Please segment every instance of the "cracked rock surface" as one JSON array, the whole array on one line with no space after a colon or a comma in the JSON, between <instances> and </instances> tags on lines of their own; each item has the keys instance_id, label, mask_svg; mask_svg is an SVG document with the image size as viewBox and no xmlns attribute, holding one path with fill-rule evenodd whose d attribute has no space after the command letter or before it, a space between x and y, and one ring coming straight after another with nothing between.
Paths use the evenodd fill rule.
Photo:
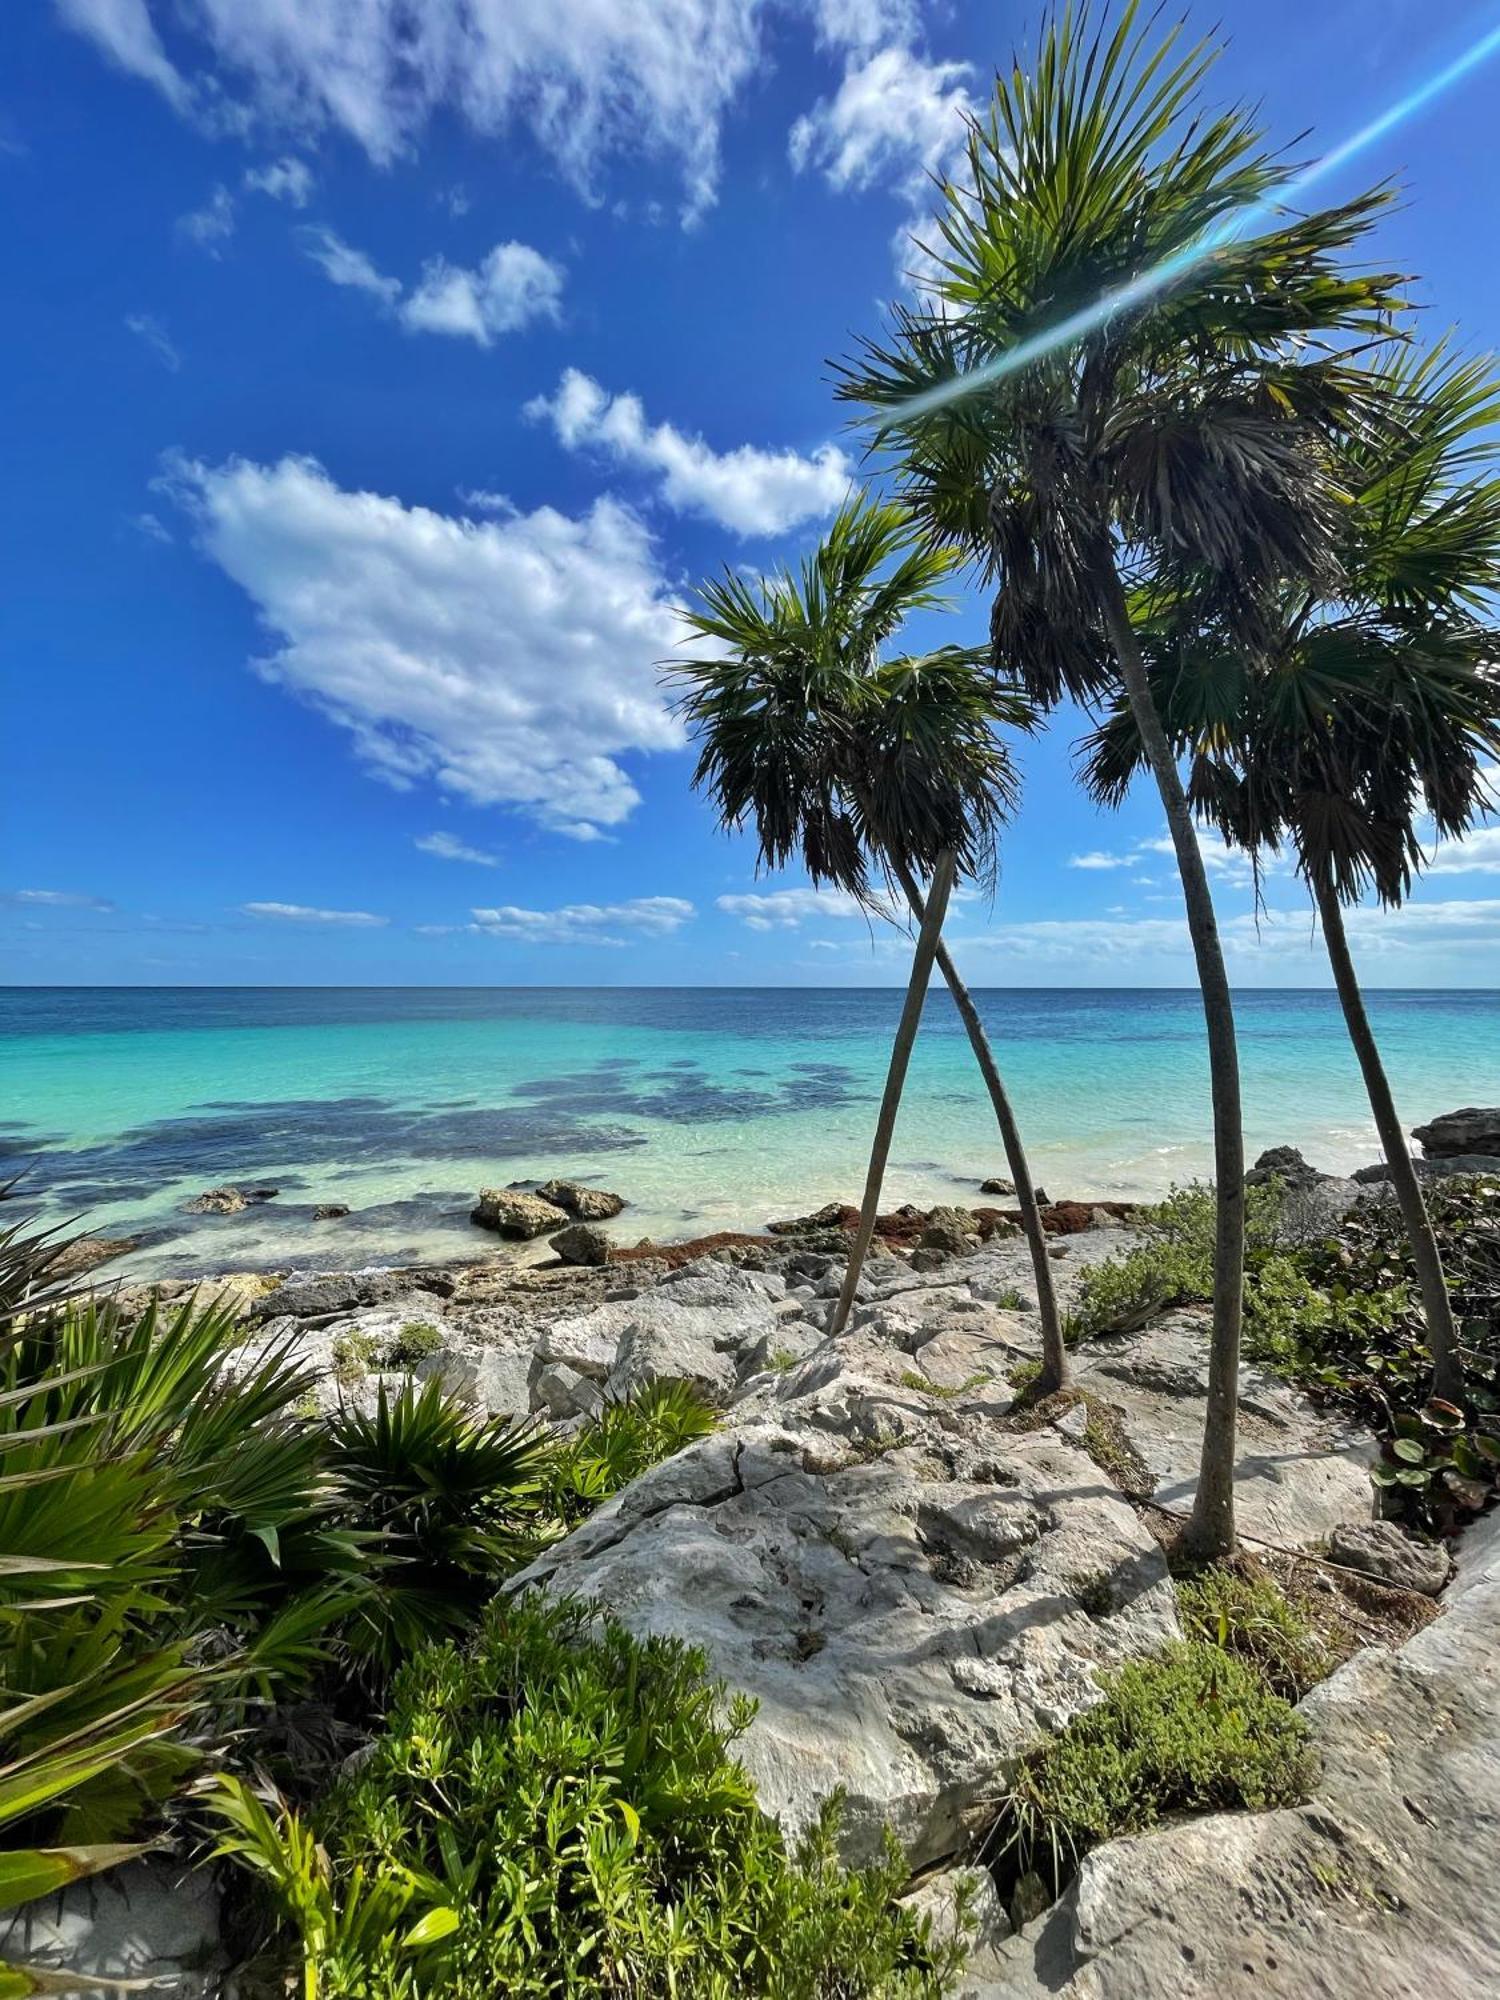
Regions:
<instances>
[{"instance_id":1,"label":"cracked rock surface","mask_svg":"<svg viewBox=\"0 0 1500 2000\"><path fill-rule=\"evenodd\" d=\"M1302 1703L1324 1770L1308 1806L1256 1815L1216 1815L1107 1845L1088 1857L1074 1886L1049 1915L997 1948L991 1976L963 1988L977 2000L1167 2000L1203 1993L1251 1999L1473 2000L1500 1990L1500 1646L1500 1515L1469 1530L1441 1616L1397 1650L1369 1649L1355 1656Z\"/></svg>"}]
</instances>

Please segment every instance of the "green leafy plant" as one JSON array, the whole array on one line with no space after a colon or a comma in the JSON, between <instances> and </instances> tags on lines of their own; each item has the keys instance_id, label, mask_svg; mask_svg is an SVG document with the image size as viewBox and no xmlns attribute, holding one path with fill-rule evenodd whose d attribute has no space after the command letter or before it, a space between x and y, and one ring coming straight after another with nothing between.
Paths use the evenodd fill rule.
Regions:
<instances>
[{"instance_id":1,"label":"green leafy plant","mask_svg":"<svg viewBox=\"0 0 1500 2000\"><path fill-rule=\"evenodd\" d=\"M962 1957L894 1903L907 1871L893 1847L876 1867L846 1872L835 1858L836 1811L830 1808L795 1855L758 1807L753 1786L730 1752L751 1711L706 1676L702 1654L675 1641L637 1639L587 1606L530 1601L492 1606L473 1648L428 1647L396 1675L386 1729L357 1777L335 1789L312 1828L229 1789L213 1803L228 1829L223 1848L259 1873L297 1944L308 2000L402 2000L431 1993L451 2000L613 1994L832 2000L851 1995L938 1996Z\"/></svg>"},{"instance_id":2,"label":"green leafy plant","mask_svg":"<svg viewBox=\"0 0 1500 2000\"><path fill-rule=\"evenodd\" d=\"M663 1379L645 1385L626 1396L611 1400L563 1446L555 1461L549 1488L549 1504L563 1525L571 1525L651 1467L713 1432L718 1420L713 1410L690 1384L679 1380Z\"/></svg>"},{"instance_id":3,"label":"green leafy plant","mask_svg":"<svg viewBox=\"0 0 1500 2000\"><path fill-rule=\"evenodd\" d=\"M1116 1670L1105 1682L1105 1699L1022 1760L989 1847L997 1868L1017 1880L1035 1872L1059 1889L1088 1851L1107 1839L1147 1831L1172 1814L1238 1809L1261 1810L1304 1801L1314 1772L1305 1724L1285 1699L1270 1690L1253 1663L1209 1641L1191 1640Z\"/></svg>"}]
</instances>

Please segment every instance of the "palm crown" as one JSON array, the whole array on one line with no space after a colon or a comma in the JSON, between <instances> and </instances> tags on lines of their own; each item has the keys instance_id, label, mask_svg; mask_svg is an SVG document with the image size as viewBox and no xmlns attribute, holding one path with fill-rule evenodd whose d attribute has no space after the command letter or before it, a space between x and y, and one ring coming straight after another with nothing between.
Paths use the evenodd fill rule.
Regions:
<instances>
[{"instance_id":1,"label":"palm crown","mask_svg":"<svg viewBox=\"0 0 1500 2000\"><path fill-rule=\"evenodd\" d=\"M1303 873L1325 875L1345 902L1372 890L1386 904L1401 901L1425 859L1418 824L1424 806L1440 836L1460 835L1489 801L1485 761L1500 754L1500 691L1496 636L1484 616L1500 563L1500 488L1493 426L1500 413L1500 383L1487 360L1462 360L1441 343L1428 352L1397 345L1372 369L1372 386L1393 410L1390 423L1341 439L1336 464L1348 499L1339 514L1337 582L1282 586L1258 606L1261 652L1249 659L1234 630L1192 596L1137 600L1138 627L1156 706L1176 751L1189 759L1189 794L1199 815L1253 855L1292 840ZM1102 803L1117 803L1144 757L1129 705L1118 702L1085 746L1085 782Z\"/></svg>"},{"instance_id":2,"label":"palm crown","mask_svg":"<svg viewBox=\"0 0 1500 2000\"><path fill-rule=\"evenodd\" d=\"M890 859L925 873L951 852L963 873L985 880L995 869L998 832L1017 795L1015 768L995 724L1031 725L1032 708L1017 688L995 681L986 650L947 645L922 654L883 655L909 615L942 607L955 555L917 542L910 517L899 505L860 497L845 504L819 547L799 565L753 581L731 571L704 586L687 620L712 649L670 669L683 690L679 706L700 741L694 784L711 798L722 825L754 827L762 865L775 869L799 857L811 878L871 901Z\"/></svg>"},{"instance_id":3,"label":"palm crown","mask_svg":"<svg viewBox=\"0 0 1500 2000\"><path fill-rule=\"evenodd\" d=\"M1282 575L1325 575L1333 559L1336 507L1322 443L1332 422L1349 431L1370 421L1355 345L1383 333L1400 289L1394 274L1348 272L1342 260L1387 197L1380 190L1309 217L1274 208L1274 193L1292 171L1242 111L1205 112L1198 100L1215 51L1149 40L1130 5L1112 34L1090 35L1086 13L1065 12L1045 33L1037 66L999 76L988 116L970 127L963 175L944 186L929 298L896 310L889 338L868 343L841 372L839 394L868 410L898 461L901 493L931 541L974 557L999 585L992 622L996 663L1025 677L1040 699L1096 695L1113 679L1098 612L1100 562L1112 558L1127 570L1197 571L1239 607ZM1257 215L1271 227L1239 238L1233 230Z\"/></svg>"}]
</instances>

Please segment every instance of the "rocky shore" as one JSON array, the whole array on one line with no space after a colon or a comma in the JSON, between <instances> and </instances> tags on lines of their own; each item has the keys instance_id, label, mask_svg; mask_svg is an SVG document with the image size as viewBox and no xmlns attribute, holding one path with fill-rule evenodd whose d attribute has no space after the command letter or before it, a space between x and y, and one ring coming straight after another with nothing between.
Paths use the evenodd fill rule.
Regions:
<instances>
[{"instance_id":1,"label":"rocky shore","mask_svg":"<svg viewBox=\"0 0 1500 2000\"><path fill-rule=\"evenodd\" d=\"M907 1857L921 1906L948 1922L961 1884L977 1921L965 1994L984 2000L1061 1993L1102 2000L1214 1993L1484 1992L1500 1982L1500 1941L1490 1888L1500 1861L1500 1682L1491 1624L1500 1595L1500 1543L1488 1518L1450 1551L1375 1518L1376 1440L1349 1418L1254 1365L1241 1371L1236 1492L1241 1535L1260 1560L1328 1595L1349 1659L1303 1703L1322 1771L1307 1806L1194 1820L1098 1848L1055 1905L1034 1876L1009 1886L975 1861L1022 1755L1098 1702L1101 1672L1157 1653L1184 1632L1165 1550L1193 1498L1206 1395L1207 1309L1167 1309L1141 1328L1075 1345L1073 1386L1038 1404L1025 1395L1040 1344L1027 1245L1004 1201L884 1214L846 1331L827 1335L855 1211L838 1203L748 1234L668 1246L611 1241L573 1262L569 1231L599 1231L628 1212L613 1192L562 1181L480 1195L481 1227L548 1236L553 1260L522 1266L508 1258L320 1276L222 1276L205 1285L246 1314L237 1367L289 1342L320 1368L317 1405L374 1408L382 1389L433 1376L473 1407L570 1427L655 1379L690 1382L720 1415L714 1432L643 1475L533 1562L509 1587L597 1601L637 1633L677 1636L705 1649L712 1671L758 1704L739 1751L766 1807L793 1837L841 1790L845 1856L868 1859L891 1828ZM1139 1240L1121 1204L1049 1202L1043 1211L1064 1311L1089 1269ZM1250 1173L1282 1182L1293 1227L1315 1230L1385 1190L1323 1175L1281 1148ZM1463 1159L1500 1160L1500 1116L1465 1112L1429 1127Z\"/></svg>"}]
</instances>

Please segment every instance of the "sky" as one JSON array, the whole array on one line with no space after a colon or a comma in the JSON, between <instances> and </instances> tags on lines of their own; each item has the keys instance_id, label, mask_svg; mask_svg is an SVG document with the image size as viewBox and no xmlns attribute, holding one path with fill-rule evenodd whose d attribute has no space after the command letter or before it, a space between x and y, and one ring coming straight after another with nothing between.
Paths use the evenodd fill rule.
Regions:
<instances>
[{"instance_id":1,"label":"sky","mask_svg":"<svg viewBox=\"0 0 1500 2000\"><path fill-rule=\"evenodd\" d=\"M0 494L0 634L5 682L0 778L0 980L31 984L900 984L911 943L794 874L756 877L754 842L715 829L657 667L681 645L680 608L707 574L797 560L860 474L860 444L830 396L830 364L879 326L913 269L931 186L1010 53L1034 38L1036 6L914 0L332 0L13 0L0 19L0 181L9 305L0 322L8 474ZM1187 985L1193 972L1159 805L1144 788L1107 816L1079 795L1070 755L1084 718L1067 711L1018 752L1026 784L994 899L964 893L949 925L954 951L974 985ZM1335 149L1500 25L1493 0L1225 0L1188 18L1229 37L1214 94L1259 103L1271 132L1310 158ZM1392 175L1404 189L1374 248L1415 277L1433 334L1453 324L1471 349L1500 344L1498 53L1378 137L1319 186L1328 199ZM1407 910L1353 913L1353 947L1369 985L1500 987L1500 820L1436 855ZM1275 870L1256 903L1244 861L1208 845L1233 980L1244 986L1328 984L1301 885ZM987 606L968 590L934 632L977 639Z\"/></svg>"}]
</instances>

